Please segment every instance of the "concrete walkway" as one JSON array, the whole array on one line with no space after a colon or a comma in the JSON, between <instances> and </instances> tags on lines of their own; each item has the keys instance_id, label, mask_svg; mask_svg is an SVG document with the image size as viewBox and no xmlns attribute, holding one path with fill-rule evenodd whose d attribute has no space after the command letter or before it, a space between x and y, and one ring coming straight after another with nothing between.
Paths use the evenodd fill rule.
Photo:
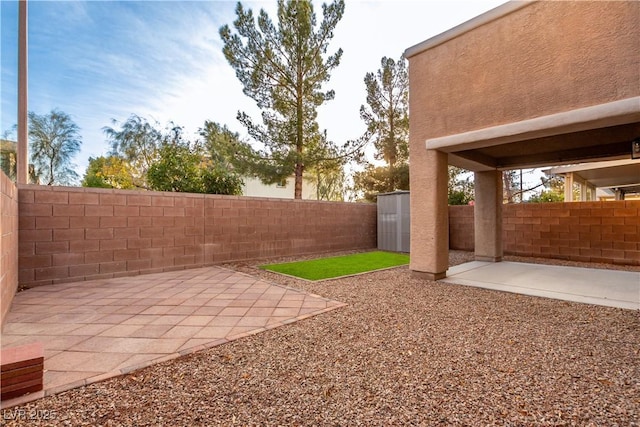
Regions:
<instances>
[{"instance_id":1,"label":"concrete walkway","mask_svg":"<svg viewBox=\"0 0 640 427\"><path fill-rule=\"evenodd\" d=\"M310 317L346 305L339 302L267 282L245 274L218 267L209 267L171 272L37 287L16 294L1 337L2 348L40 341L45 345L44 390L1 403L4 408L119 375L157 363Z\"/></svg>"},{"instance_id":2,"label":"concrete walkway","mask_svg":"<svg viewBox=\"0 0 640 427\"><path fill-rule=\"evenodd\" d=\"M636 310L640 309L640 272L597 269L511 262L501 262L495 263L474 261L450 268L445 279L439 281L444 282L465 285L529 295L585 303Z\"/></svg>"}]
</instances>

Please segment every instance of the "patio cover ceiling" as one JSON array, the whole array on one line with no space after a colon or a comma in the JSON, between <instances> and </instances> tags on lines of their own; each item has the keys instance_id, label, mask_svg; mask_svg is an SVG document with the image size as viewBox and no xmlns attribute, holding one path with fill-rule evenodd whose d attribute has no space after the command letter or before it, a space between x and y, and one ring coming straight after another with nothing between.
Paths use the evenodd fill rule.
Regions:
<instances>
[{"instance_id":1,"label":"patio cover ceiling","mask_svg":"<svg viewBox=\"0 0 640 427\"><path fill-rule=\"evenodd\" d=\"M498 169L525 168L631 158L632 141L640 136L640 96L609 103L569 111L509 124L501 125L459 134L429 139L425 142L428 149L436 149L449 153L449 164L475 171Z\"/></svg>"},{"instance_id":2,"label":"patio cover ceiling","mask_svg":"<svg viewBox=\"0 0 640 427\"><path fill-rule=\"evenodd\" d=\"M640 193L640 159L629 159L625 160L608 161L566 166L555 167L544 171L547 175L554 175L568 173L572 173L576 174L585 181L590 183L599 188L623 188L626 193Z\"/></svg>"}]
</instances>

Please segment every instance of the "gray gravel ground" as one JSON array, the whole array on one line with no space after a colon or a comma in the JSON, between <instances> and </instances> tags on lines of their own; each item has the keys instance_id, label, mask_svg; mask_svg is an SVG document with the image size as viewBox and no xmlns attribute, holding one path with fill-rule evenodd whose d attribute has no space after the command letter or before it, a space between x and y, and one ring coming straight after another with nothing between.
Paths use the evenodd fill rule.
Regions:
<instances>
[{"instance_id":1,"label":"gray gravel ground","mask_svg":"<svg viewBox=\"0 0 640 427\"><path fill-rule=\"evenodd\" d=\"M257 270L252 265L236 265L232 267L350 304L344 308L123 376L3 411L5 425L177 426L256 425L371 425L630 426L640 426L640 312L602 307L423 281L412 277L407 267L317 283L304 282ZM452 251L452 265L471 259L472 254ZM31 421L6 419L20 413L35 415Z\"/></svg>"}]
</instances>

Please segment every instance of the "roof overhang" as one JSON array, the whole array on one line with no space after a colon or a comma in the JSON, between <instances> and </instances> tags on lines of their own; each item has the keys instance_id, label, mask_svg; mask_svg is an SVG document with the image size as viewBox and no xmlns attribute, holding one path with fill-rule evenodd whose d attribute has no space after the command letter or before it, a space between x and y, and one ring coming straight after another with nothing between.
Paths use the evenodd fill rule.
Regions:
<instances>
[{"instance_id":1,"label":"roof overhang","mask_svg":"<svg viewBox=\"0 0 640 427\"><path fill-rule=\"evenodd\" d=\"M611 159L626 159L631 157L631 141L640 135L640 97L633 97L608 103L586 107L512 123L426 140L426 148L449 153L449 162L454 165L477 171L483 170L534 167Z\"/></svg>"},{"instance_id":2,"label":"roof overhang","mask_svg":"<svg viewBox=\"0 0 640 427\"><path fill-rule=\"evenodd\" d=\"M536 1L509 1L457 26L413 46L406 49L403 56L408 59L425 51L435 47L459 36L503 17L535 2Z\"/></svg>"}]
</instances>

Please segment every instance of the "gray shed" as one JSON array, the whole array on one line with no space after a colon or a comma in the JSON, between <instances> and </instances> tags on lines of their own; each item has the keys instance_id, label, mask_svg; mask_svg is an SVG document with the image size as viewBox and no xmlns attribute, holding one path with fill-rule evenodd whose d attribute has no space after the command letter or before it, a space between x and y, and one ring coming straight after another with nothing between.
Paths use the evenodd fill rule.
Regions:
<instances>
[{"instance_id":1,"label":"gray shed","mask_svg":"<svg viewBox=\"0 0 640 427\"><path fill-rule=\"evenodd\" d=\"M410 249L410 195L409 191L397 191L389 193L382 193L377 196L377 225L378 249L381 250L409 253Z\"/></svg>"}]
</instances>

